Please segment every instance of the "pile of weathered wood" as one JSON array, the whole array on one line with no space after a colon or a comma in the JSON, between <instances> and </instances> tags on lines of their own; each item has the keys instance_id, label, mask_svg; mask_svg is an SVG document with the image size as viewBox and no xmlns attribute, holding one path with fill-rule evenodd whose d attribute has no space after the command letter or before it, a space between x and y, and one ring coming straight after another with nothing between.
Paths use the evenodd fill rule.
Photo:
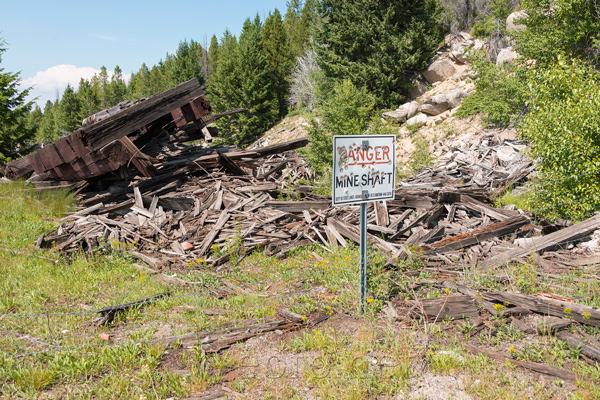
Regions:
<instances>
[{"instance_id":1,"label":"pile of weathered wood","mask_svg":"<svg viewBox=\"0 0 600 400\"><path fill-rule=\"evenodd\" d=\"M267 253L283 255L300 245L316 243L327 249L359 241L358 206L331 207L331 197L314 194L301 180L314 177L306 164L293 150L307 145L308 139L298 139L270 146L244 150L226 146L191 145L184 143L212 135L210 124L218 118L245 110L236 110L214 115L197 82L192 80L168 91L135 103L122 105L91 118L90 123L62 139L4 167L3 174L10 177L27 177L40 188L68 186L79 195L83 209L65 218L61 225L38 239L38 247L55 247L65 252L90 251L105 246L134 248L137 254L150 264L177 265L196 263L224 264L233 255L246 254L259 247L266 248ZM519 210L499 209L490 205L491 198L499 189L523 181L534 167L520 152L522 144L484 136L470 143L457 141L447 145L437 167L427 168L408 180L400 183L393 201L371 203L368 222L369 242L389 255L390 266L419 252L429 268L478 264L486 269L587 236L600 227L599 217L562 229L569 224L536 226L527 214ZM550 235L533 237L542 232Z\"/></svg>"},{"instance_id":2,"label":"pile of weathered wood","mask_svg":"<svg viewBox=\"0 0 600 400\"><path fill-rule=\"evenodd\" d=\"M463 189L478 190L489 195L500 192L510 186L525 179L535 168L529 159L524 155L525 144L518 140L503 139L494 134L488 134L469 138L449 140L434 152L439 155L436 166L424 168L405 182L405 187L440 187L444 185L450 185L459 190Z\"/></svg>"}]
</instances>

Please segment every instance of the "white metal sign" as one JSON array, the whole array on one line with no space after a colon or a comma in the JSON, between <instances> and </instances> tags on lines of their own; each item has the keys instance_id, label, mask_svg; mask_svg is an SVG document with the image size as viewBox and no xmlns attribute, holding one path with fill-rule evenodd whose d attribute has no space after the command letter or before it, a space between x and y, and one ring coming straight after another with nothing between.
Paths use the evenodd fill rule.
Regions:
<instances>
[{"instance_id":1,"label":"white metal sign","mask_svg":"<svg viewBox=\"0 0 600 400\"><path fill-rule=\"evenodd\" d=\"M333 205L353 204L364 203L371 201L395 199L395 173L396 169L395 156L395 149L396 139L395 135L379 135L341 136L335 135L333 139L334 146L332 194Z\"/></svg>"}]
</instances>

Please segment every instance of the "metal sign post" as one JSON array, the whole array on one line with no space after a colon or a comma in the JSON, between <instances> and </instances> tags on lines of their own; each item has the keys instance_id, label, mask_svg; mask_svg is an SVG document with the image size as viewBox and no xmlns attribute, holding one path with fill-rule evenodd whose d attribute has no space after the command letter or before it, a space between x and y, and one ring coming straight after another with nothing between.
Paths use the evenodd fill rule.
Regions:
<instances>
[{"instance_id":1,"label":"metal sign post","mask_svg":"<svg viewBox=\"0 0 600 400\"><path fill-rule=\"evenodd\" d=\"M334 206L346 204L360 204L360 313L364 312L367 298L367 202L394 199L395 193L395 147L396 139L395 135L336 136L333 139L334 148L332 190L332 202Z\"/></svg>"},{"instance_id":2,"label":"metal sign post","mask_svg":"<svg viewBox=\"0 0 600 400\"><path fill-rule=\"evenodd\" d=\"M363 313L365 312L365 308L367 291L367 203L361 203L360 206L360 312Z\"/></svg>"}]
</instances>

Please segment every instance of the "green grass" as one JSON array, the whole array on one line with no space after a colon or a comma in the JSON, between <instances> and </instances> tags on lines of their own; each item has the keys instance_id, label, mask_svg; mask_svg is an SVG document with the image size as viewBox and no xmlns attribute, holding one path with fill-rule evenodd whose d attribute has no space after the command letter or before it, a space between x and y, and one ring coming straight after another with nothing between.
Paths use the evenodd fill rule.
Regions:
<instances>
[{"instance_id":1,"label":"green grass","mask_svg":"<svg viewBox=\"0 0 600 400\"><path fill-rule=\"evenodd\" d=\"M383 268L388 255L370 250L367 313L358 315L358 248L324 250L317 245L296 249L284 260L267 257L260 251L250 255L238 266L217 271L203 263L191 263L185 271L166 271L199 284L185 287L167 285L133 267L134 261L124 249L63 257L55 250L35 250L33 244L39 235L54 227L64 212L74 210L75 200L64 192L37 194L23 184L0 185L0 399L75 398L113 399L116 393L124 399L183 398L193 396L218 383L240 393L251 390L265 398L304 398L305 388L310 388L315 396L324 399L395 398L398 393L408 393L424 372L440 375L462 375L466 392L475 398L522 398L532 395L541 399L567 395L575 399L597 398L600 394L596 386L581 382L565 393L556 385L550 390L522 379L522 373L513 367L466 354L460 344L469 339L503 353L512 345L519 360L544 361L550 365L576 371L594 379L600 378L600 370L581 362L577 353L550 337L530 342L500 317L491 321L497 328L495 335L472 332L476 322L470 321L454 332L445 330L453 321L427 326L417 321L401 328L383 318L381 312L391 296L410 299L416 291L419 297L446 296L429 273L414 277L402 275L402 271L422 269L423 263L418 254L390 269ZM317 311L332 316L324 325L298 331L276 343L267 342L258 352L268 349L281 356L294 355L307 361L297 377L285 376L276 381L242 375L226 383L226 373L243 367L246 348L243 344L215 355L206 355L198 346L190 349L164 345L158 338L200 331L214 331L272 318L281 306L305 316ZM511 286L530 293L548 290L548 285L564 286L564 295L581 297L584 303L598 306L599 285L576 281L585 275L580 271L552 279L539 275L532 265L513 264L505 271L512 276ZM111 326L97 326L95 309L169 291L171 296L118 316ZM471 271L459 282L477 289L503 287L478 270ZM215 296L215 289L229 288L227 296ZM590 334L599 335L599 328L580 327ZM492 377L483 383L480 376ZM215 308L222 313L206 313ZM99 335L109 334L109 342Z\"/></svg>"}]
</instances>

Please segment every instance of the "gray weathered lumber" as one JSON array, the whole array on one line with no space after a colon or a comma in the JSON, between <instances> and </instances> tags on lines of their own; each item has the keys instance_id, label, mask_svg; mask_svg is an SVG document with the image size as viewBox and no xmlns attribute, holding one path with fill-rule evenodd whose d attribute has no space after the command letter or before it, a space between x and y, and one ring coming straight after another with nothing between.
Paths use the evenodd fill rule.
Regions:
<instances>
[{"instance_id":1,"label":"gray weathered lumber","mask_svg":"<svg viewBox=\"0 0 600 400\"><path fill-rule=\"evenodd\" d=\"M552 299L553 300L518 293L506 292L488 292L482 294L485 299L491 301L496 301L502 303L507 303L521 307L527 308L539 314L553 316L561 318L567 318L579 323L595 326L600 326L600 311L591 307Z\"/></svg>"},{"instance_id":2,"label":"gray weathered lumber","mask_svg":"<svg viewBox=\"0 0 600 400\"><path fill-rule=\"evenodd\" d=\"M411 317L417 318L425 315L429 323L440 322L447 317L454 319L460 319L479 316L479 312L478 307L475 301L471 296L463 295L455 296L444 296L437 298L430 298L414 300L410 300L411 308Z\"/></svg>"},{"instance_id":3,"label":"gray weathered lumber","mask_svg":"<svg viewBox=\"0 0 600 400\"><path fill-rule=\"evenodd\" d=\"M596 230L600 228L600 214L592 217L586 220L566 228L544 236L534 238L532 242L528 245L501 253L487 260L480 264L481 270L486 270L503 265L521 257L527 256L533 252L542 252L570 241L576 240L587 236L591 234Z\"/></svg>"}]
</instances>

